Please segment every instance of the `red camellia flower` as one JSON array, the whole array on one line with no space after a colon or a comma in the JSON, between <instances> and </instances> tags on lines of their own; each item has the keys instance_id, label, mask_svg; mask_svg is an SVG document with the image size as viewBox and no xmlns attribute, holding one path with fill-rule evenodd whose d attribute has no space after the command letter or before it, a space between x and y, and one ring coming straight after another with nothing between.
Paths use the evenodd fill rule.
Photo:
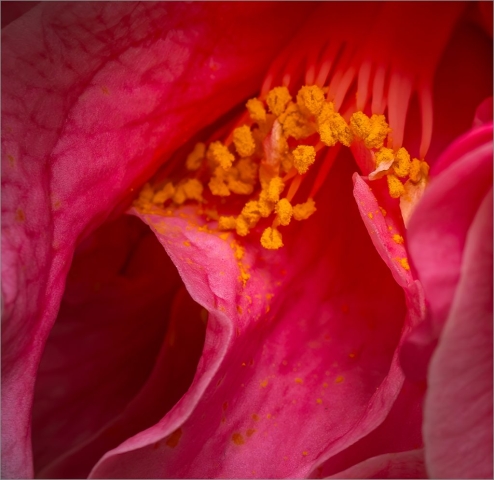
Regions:
<instances>
[{"instance_id":1,"label":"red camellia flower","mask_svg":"<svg viewBox=\"0 0 494 480\"><path fill-rule=\"evenodd\" d=\"M162 3L46 3L31 5L3 4L2 71L2 469L4 478L361 478L492 477L492 97L492 3L331 3Z\"/></svg>"}]
</instances>

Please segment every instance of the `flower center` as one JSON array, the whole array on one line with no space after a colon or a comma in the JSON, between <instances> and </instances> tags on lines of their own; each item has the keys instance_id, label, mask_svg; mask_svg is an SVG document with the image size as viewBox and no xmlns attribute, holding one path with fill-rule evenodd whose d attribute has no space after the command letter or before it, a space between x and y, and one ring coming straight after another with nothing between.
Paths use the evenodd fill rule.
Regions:
<instances>
[{"instance_id":1,"label":"flower center","mask_svg":"<svg viewBox=\"0 0 494 480\"><path fill-rule=\"evenodd\" d=\"M179 206L188 201L215 205L216 209L204 210L204 214L217 220L219 231L234 230L241 238L249 235L262 219L269 219L272 224L263 229L260 240L265 249L277 249L283 246L281 227L289 225L292 220L304 221L316 212L315 197L329 172L339 147L350 147L358 143L371 156L374 168L369 174L371 181L387 176L389 195L395 199L406 195L408 186L426 182L429 167L424 160L412 159L404 147L391 149L391 131L384 115L373 114L369 117L361 111L354 112L347 120L336 110L334 102L327 99L329 89L311 85L302 86L294 99L286 86L276 87L268 91L264 101L255 97L246 103L247 113L240 117L238 124L223 141L214 141L208 144L198 143L186 159L185 164L188 174L177 183L168 182L155 189L146 183L135 204L140 210L148 210L154 206L163 206L167 201ZM317 169L310 193L304 202L294 204L293 200L311 168ZM215 200L232 196L245 199L234 216L220 213L222 203Z\"/></svg>"},{"instance_id":2,"label":"flower center","mask_svg":"<svg viewBox=\"0 0 494 480\"><path fill-rule=\"evenodd\" d=\"M426 185L429 167L425 160L432 136L432 79L444 46L463 7L452 5L446 12L441 4L430 4L425 11L421 3L363 2L328 2L320 5L275 60L267 73L258 98L250 99L245 106L247 110L225 136L206 143L198 143L184 162L188 173L178 181L145 186L135 204L141 210L163 207L166 202L175 205L191 202L200 203L199 212L216 221L217 231L233 231L240 237L259 235L262 246L269 250L283 247L282 229L294 221L304 221L316 212L317 194L329 173L340 148L350 148L362 173L372 181L386 181L390 196L399 202L405 226ZM418 158L412 158L403 144L408 107L414 93L417 99L421 115L421 131L419 135ZM342 22L341 18L351 18L353 22Z\"/></svg>"}]
</instances>

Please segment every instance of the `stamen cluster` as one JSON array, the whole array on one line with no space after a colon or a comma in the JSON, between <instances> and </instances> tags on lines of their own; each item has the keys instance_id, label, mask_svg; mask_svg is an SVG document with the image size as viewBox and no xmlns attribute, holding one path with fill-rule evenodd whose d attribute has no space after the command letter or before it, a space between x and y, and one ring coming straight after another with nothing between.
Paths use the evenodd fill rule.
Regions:
<instances>
[{"instance_id":1,"label":"stamen cluster","mask_svg":"<svg viewBox=\"0 0 494 480\"><path fill-rule=\"evenodd\" d=\"M375 163L375 170L369 174L369 180L376 180L386 174L390 197L396 198L405 195L408 183L415 185L427 179L428 167L427 162L411 158L404 147L395 151L383 145L391 131L383 114L369 117L362 112L353 112L348 122L335 109L334 104L325 98L326 90L313 85L303 87L298 91L295 102L286 87L276 87L269 91L264 102L257 98L250 99L246 104L248 116L244 115L241 124L234 128L225 141L213 141L207 146L203 143L198 143L186 159L185 165L190 175L175 184L169 182L155 191L148 183L144 186L136 203L137 208L145 209L152 205L163 206L168 200L179 206L186 201L205 202L203 195L206 183L212 197L227 197L231 195L248 196L247 200L238 215L216 216L219 231L233 230L241 237L248 235L261 219L274 216L271 226L264 229L260 241L265 249L277 249L283 246L282 236L278 227L289 225L292 219L299 221L309 218L316 210L315 201L309 197L305 202L293 205L292 201L309 169L316 163L319 152L325 147L333 147L338 144L349 147L355 142L359 142L370 151ZM400 179L408 179L404 185Z\"/></svg>"}]
</instances>

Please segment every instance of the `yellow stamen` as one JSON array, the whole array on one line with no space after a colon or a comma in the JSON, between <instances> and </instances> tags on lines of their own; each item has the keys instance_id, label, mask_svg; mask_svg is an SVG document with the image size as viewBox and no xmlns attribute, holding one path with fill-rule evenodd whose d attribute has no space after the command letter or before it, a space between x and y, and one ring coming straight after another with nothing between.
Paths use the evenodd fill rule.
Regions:
<instances>
[{"instance_id":1,"label":"yellow stamen","mask_svg":"<svg viewBox=\"0 0 494 480\"><path fill-rule=\"evenodd\" d=\"M173 197L175 192L175 188L171 182L167 182L164 187L156 193L154 195L152 201L152 203L157 204L162 204Z\"/></svg>"},{"instance_id":2,"label":"yellow stamen","mask_svg":"<svg viewBox=\"0 0 494 480\"><path fill-rule=\"evenodd\" d=\"M374 148L378 149L382 147L384 141L391 130L386 121L384 115L379 115L373 114L370 118L362 112L355 112L350 119L350 128L354 135L363 140L366 147L369 148Z\"/></svg>"},{"instance_id":3,"label":"yellow stamen","mask_svg":"<svg viewBox=\"0 0 494 480\"><path fill-rule=\"evenodd\" d=\"M230 152L226 146L219 141L216 141L210 144L207 154L207 158L215 164L219 164L224 170L228 170L231 166L235 159L234 155Z\"/></svg>"},{"instance_id":4,"label":"yellow stamen","mask_svg":"<svg viewBox=\"0 0 494 480\"><path fill-rule=\"evenodd\" d=\"M230 196L230 191L226 183L227 179L227 175L225 170L221 167L216 167L210 180L208 185L212 194L218 196Z\"/></svg>"},{"instance_id":5,"label":"yellow stamen","mask_svg":"<svg viewBox=\"0 0 494 480\"><path fill-rule=\"evenodd\" d=\"M253 121L258 123L262 123L266 121L266 111L262 102L256 98L252 98L246 103L246 107L249 112L250 116Z\"/></svg>"},{"instance_id":6,"label":"yellow stamen","mask_svg":"<svg viewBox=\"0 0 494 480\"><path fill-rule=\"evenodd\" d=\"M286 226L290 223L293 213L293 208L290 202L285 198L279 201L275 207L275 211L278 216L279 222L281 225Z\"/></svg>"},{"instance_id":7,"label":"yellow stamen","mask_svg":"<svg viewBox=\"0 0 494 480\"><path fill-rule=\"evenodd\" d=\"M402 147L396 152L395 157L395 162L393 165L393 170L396 176L403 178L409 175L411 165L410 156L406 149Z\"/></svg>"},{"instance_id":8,"label":"yellow stamen","mask_svg":"<svg viewBox=\"0 0 494 480\"><path fill-rule=\"evenodd\" d=\"M186 161L186 168L191 171L197 170L201 165L203 159L204 159L206 148L205 144L199 141L195 146L192 152L187 156Z\"/></svg>"},{"instance_id":9,"label":"yellow stamen","mask_svg":"<svg viewBox=\"0 0 494 480\"><path fill-rule=\"evenodd\" d=\"M266 199L271 202L275 203L279 201L280 194L281 194L285 186L282 179L279 177L273 177L270 181L268 186L266 190Z\"/></svg>"},{"instance_id":10,"label":"yellow stamen","mask_svg":"<svg viewBox=\"0 0 494 480\"><path fill-rule=\"evenodd\" d=\"M203 202L202 194L203 190L203 186L199 180L195 179L189 179L179 184L175 187L175 191L173 195L173 201L177 204L183 204L187 200L195 200L199 202Z\"/></svg>"},{"instance_id":11,"label":"yellow stamen","mask_svg":"<svg viewBox=\"0 0 494 480\"><path fill-rule=\"evenodd\" d=\"M307 172L310 165L314 164L316 154L315 150L313 146L299 145L293 152L294 162L294 166L301 175Z\"/></svg>"},{"instance_id":12,"label":"yellow stamen","mask_svg":"<svg viewBox=\"0 0 494 480\"><path fill-rule=\"evenodd\" d=\"M317 86L313 85L311 86L303 86L299 91L297 95L297 103L302 109L306 109L309 113L316 116L320 114L325 100L324 92Z\"/></svg>"},{"instance_id":13,"label":"yellow stamen","mask_svg":"<svg viewBox=\"0 0 494 480\"><path fill-rule=\"evenodd\" d=\"M298 139L306 138L315 132L315 129L301 111L299 105L292 103L291 102L282 115L280 115L278 119L283 129L283 133L286 138L291 137Z\"/></svg>"},{"instance_id":14,"label":"yellow stamen","mask_svg":"<svg viewBox=\"0 0 494 480\"><path fill-rule=\"evenodd\" d=\"M287 88L285 87L275 87L269 92L267 96L266 101L270 110L274 115L279 116L285 111L286 105L290 102L292 98Z\"/></svg>"},{"instance_id":15,"label":"yellow stamen","mask_svg":"<svg viewBox=\"0 0 494 480\"><path fill-rule=\"evenodd\" d=\"M298 221L305 220L311 216L316 210L316 208L314 200L310 198L304 203L295 205L293 208L293 217Z\"/></svg>"},{"instance_id":16,"label":"yellow stamen","mask_svg":"<svg viewBox=\"0 0 494 480\"><path fill-rule=\"evenodd\" d=\"M264 231L261 237L261 244L265 249L275 250L283 247L282 237L280 232L276 228L268 227Z\"/></svg>"},{"instance_id":17,"label":"yellow stamen","mask_svg":"<svg viewBox=\"0 0 494 480\"><path fill-rule=\"evenodd\" d=\"M391 174L390 174L386 176L387 180L388 186L390 196L393 198L399 198L400 196L404 194L405 190L403 185L399 179L395 176Z\"/></svg>"},{"instance_id":18,"label":"yellow stamen","mask_svg":"<svg viewBox=\"0 0 494 480\"><path fill-rule=\"evenodd\" d=\"M221 230L232 230L236 228L236 218L232 216L220 216L218 220L218 228Z\"/></svg>"},{"instance_id":19,"label":"yellow stamen","mask_svg":"<svg viewBox=\"0 0 494 480\"><path fill-rule=\"evenodd\" d=\"M233 134L233 142L235 146L236 150L241 157L247 157L252 155L255 151L256 146L250 128L246 125L234 129Z\"/></svg>"},{"instance_id":20,"label":"yellow stamen","mask_svg":"<svg viewBox=\"0 0 494 480\"><path fill-rule=\"evenodd\" d=\"M322 142L329 147L334 146L337 142L341 142L344 145L349 147L353 140L352 132L341 115L335 111L333 103L324 103L317 119L319 136Z\"/></svg>"},{"instance_id":21,"label":"yellow stamen","mask_svg":"<svg viewBox=\"0 0 494 480\"><path fill-rule=\"evenodd\" d=\"M375 155L376 165L378 165L382 163L386 163L394 160L394 154L392 149L384 147L382 147Z\"/></svg>"}]
</instances>

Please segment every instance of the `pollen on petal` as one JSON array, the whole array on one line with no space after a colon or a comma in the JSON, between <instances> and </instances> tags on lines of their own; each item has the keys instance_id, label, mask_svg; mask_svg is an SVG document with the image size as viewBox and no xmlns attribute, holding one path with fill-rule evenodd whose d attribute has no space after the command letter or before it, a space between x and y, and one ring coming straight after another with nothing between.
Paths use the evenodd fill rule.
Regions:
<instances>
[{"instance_id":1,"label":"pollen on petal","mask_svg":"<svg viewBox=\"0 0 494 480\"><path fill-rule=\"evenodd\" d=\"M293 150L294 166L297 170L299 174L305 174L308 170L309 166L313 164L315 160L316 154L315 150L313 146L300 145Z\"/></svg>"},{"instance_id":2,"label":"pollen on petal","mask_svg":"<svg viewBox=\"0 0 494 480\"><path fill-rule=\"evenodd\" d=\"M283 247L282 237L280 232L276 228L268 227L264 231L261 237L261 244L265 249L275 250Z\"/></svg>"},{"instance_id":3,"label":"pollen on petal","mask_svg":"<svg viewBox=\"0 0 494 480\"><path fill-rule=\"evenodd\" d=\"M304 220L310 217L314 212L315 214L316 208L315 203L313 199L308 199L307 202L295 205L293 208L293 217L298 221Z\"/></svg>"},{"instance_id":4,"label":"pollen on petal","mask_svg":"<svg viewBox=\"0 0 494 480\"><path fill-rule=\"evenodd\" d=\"M293 208L291 204L288 199L284 198L279 201L276 206L275 210L277 214L281 225L286 226L290 223L293 213Z\"/></svg>"},{"instance_id":5,"label":"pollen on petal","mask_svg":"<svg viewBox=\"0 0 494 480\"><path fill-rule=\"evenodd\" d=\"M274 115L279 116L284 112L287 105L291 100L292 98L287 88L283 86L273 88L267 95L266 101L270 110Z\"/></svg>"},{"instance_id":6,"label":"pollen on petal","mask_svg":"<svg viewBox=\"0 0 494 480\"><path fill-rule=\"evenodd\" d=\"M250 129L247 125L245 125L235 129L233 132L233 142L235 146L236 150L241 157L246 157L251 156L254 152L256 147L255 142Z\"/></svg>"},{"instance_id":7,"label":"pollen on petal","mask_svg":"<svg viewBox=\"0 0 494 480\"><path fill-rule=\"evenodd\" d=\"M401 235L397 234L396 234L392 236L394 242L398 244L402 244L404 243L404 239Z\"/></svg>"}]
</instances>

